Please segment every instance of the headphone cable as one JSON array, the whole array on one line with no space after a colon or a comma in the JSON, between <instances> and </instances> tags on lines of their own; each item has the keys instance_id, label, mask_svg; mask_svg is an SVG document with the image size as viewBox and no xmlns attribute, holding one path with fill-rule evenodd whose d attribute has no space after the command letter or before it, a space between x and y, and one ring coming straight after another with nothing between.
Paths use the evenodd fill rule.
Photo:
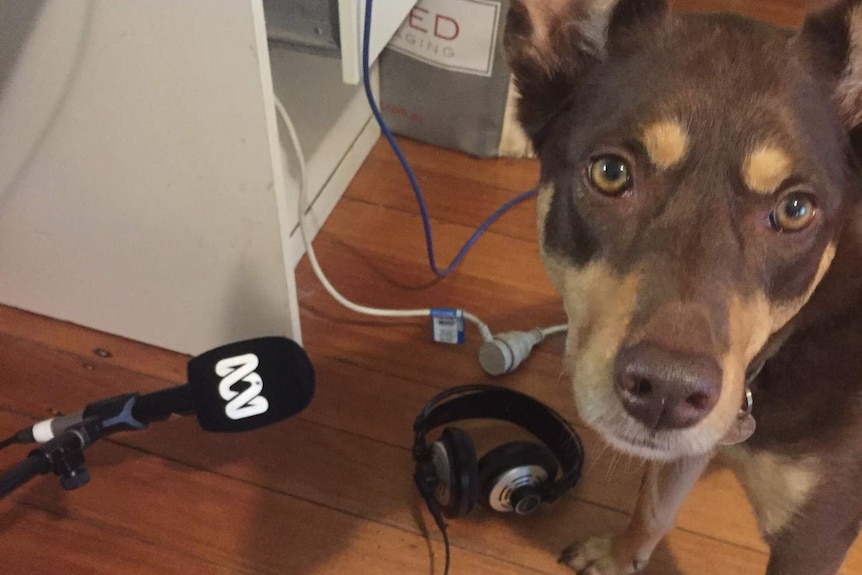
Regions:
<instances>
[{"instance_id":1,"label":"headphone cable","mask_svg":"<svg viewBox=\"0 0 862 575\"><path fill-rule=\"evenodd\" d=\"M4 449L9 446L11 445L19 442L17 435L17 434L11 436L4 440L0 441L0 450Z\"/></svg>"},{"instance_id":2,"label":"headphone cable","mask_svg":"<svg viewBox=\"0 0 862 575\"><path fill-rule=\"evenodd\" d=\"M441 532L443 540L445 552L444 568L443 575L448 575L449 571L450 561L450 546L446 528L445 529L445 525L438 524L438 527L441 527Z\"/></svg>"},{"instance_id":3,"label":"headphone cable","mask_svg":"<svg viewBox=\"0 0 862 575\"><path fill-rule=\"evenodd\" d=\"M434 520L434 521L441 533L444 546L444 566L443 575L448 575L450 564L450 546L446 524L439 506L428 486L421 480L419 475L414 475L414 479L418 488L419 492Z\"/></svg>"}]
</instances>

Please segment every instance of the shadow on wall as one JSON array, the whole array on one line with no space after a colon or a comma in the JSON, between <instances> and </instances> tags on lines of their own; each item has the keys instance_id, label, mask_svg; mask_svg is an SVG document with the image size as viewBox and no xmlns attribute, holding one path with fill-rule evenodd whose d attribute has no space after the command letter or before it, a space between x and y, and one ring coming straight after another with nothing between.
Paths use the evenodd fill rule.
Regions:
<instances>
[{"instance_id":1,"label":"shadow on wall","mask_svg":"<svg viewBox=\"0 0 862 575\"><path fill-rule=\"evenodd\" d=\"M29 35L45 3L45 0L30 0L26 1L2 0L0 4L0 92L2 92Z\"/></svg>"},{"instance_id":2,"label":"shadow on wall","mask_svg":"<svg viewBox=\"0 0 862 575\"><path fill-rule=\"evenodd\" d=\"M18 184L26 174L55 125L57 119L65 106L77 78L89 40L96 0L83 0L65 7L73 14L79 13L80 29L70 35L74 44L69 47L73 56L57 93L56 99L46 111L45 120L41 123L36 136L18 162L13 161L14 167L8 175L0 173L0 207L8 201ZM4 91L15 70L19 58L31 33L36 26L46 4L46 0L0 0L0 106L3 102Z\"/></svg>"}]
</instances>

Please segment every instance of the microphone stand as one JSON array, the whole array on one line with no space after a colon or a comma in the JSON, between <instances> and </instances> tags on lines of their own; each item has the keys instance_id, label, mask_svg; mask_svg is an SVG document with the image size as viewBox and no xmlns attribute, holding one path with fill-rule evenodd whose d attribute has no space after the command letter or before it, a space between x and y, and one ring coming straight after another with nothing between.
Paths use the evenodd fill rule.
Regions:
<instances>
[{"instance_id":1,"label":"microphone stand","mask_svg":"<svg viewBox=\"0 0 862 575\"><path fill-rule=\"evenodd\" d=\"M61 486L66 490L77 489L87 484L91 478L89 472L86 468L83 450L98 438L102 427L97 417L91 417L71 426L53 439L32 450L26 459L14 467L0 474L0 499L38 475L46 474L52 472L59 477Z\"/></svg>"},{"instance_id":2,"label":"microphone stand","mask_svg":"<svg viewBox=\"0 0 862 575\"><path fill-rule=\"evenodd\" d=\"M234 432L247 431L282 420L303 410L311 400L314 390L314 369L303 349L293 341L282 337L264 337L223 346L192 359L188 366L188 383L144 394L132 393L100 400L88 405L81 411L40 421L19 431L7 440L0 441L0 448L16 443L41 443L24 461L12 468L0 473L0 499L36 476L52 472L59 477L62 487L67 490L77 489L89 481L90 475L85 465L83 450L96 440L117 432L145 429L150 423L164 420L173 415L196 414L200 427L210 432ZM241 380L254 385L250 399L231 387ZM266 396L261 393L264 379L269 390Z\"/></svg>"},{"instance_id":3,"label":"microphone stand","mask_svg":"<svg viewBox=\"0 0 862 575\"><path fill-rule=\"evenodd\" d=\"M145 429L149 423L166 419L171 415L191 413L194 409L188 385L181 385L146 394L132 393L101 400L89 405L81 412L67 416L61 416L54 419L64 428L55 437L33 450L25 460L16 466L0 474L0 499L36 476L52 472L60 478L61 486L68 491L79 488L89 483L90 474L85 465L83 451L97 439L121 431Z\"/></svg>"}]
</instances>

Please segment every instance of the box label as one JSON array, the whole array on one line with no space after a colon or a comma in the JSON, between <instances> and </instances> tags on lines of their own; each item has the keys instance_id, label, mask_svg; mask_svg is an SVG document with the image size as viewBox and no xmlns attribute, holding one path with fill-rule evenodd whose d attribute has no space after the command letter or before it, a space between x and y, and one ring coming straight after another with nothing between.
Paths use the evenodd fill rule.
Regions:
<instances>
[{"instance_id":1,"label":"box label","mask_svg":"<svg viewBox=\"0 0 862 575\"><path fill-rule=\"evenodd\" d=\"M458 72L488 77L492 75L501 4L490 0L419 0L395 34L389 45L392 49L436 67Z\"/></svg>"}]
</instances>

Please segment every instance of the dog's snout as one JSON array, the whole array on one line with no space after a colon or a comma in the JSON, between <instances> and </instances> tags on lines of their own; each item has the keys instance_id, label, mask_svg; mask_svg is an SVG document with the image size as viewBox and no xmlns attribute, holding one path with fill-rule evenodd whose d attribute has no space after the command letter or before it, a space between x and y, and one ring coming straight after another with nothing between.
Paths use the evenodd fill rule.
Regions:
<instances>
[{"instance_id":1,"label":"dog's snout","mask_svg":"<svg viewBox=\"0 0 862 575\"><path fill-rule=\"evenodd\" d=\"M673 352L661 346L645 342L623 349L617 359L615 373L615 390L627 412L651 429L681 429L691 427L706 417L718 402L721 390L722 372L716 361L704 356Z\"/></svg>"}]
</instances>

